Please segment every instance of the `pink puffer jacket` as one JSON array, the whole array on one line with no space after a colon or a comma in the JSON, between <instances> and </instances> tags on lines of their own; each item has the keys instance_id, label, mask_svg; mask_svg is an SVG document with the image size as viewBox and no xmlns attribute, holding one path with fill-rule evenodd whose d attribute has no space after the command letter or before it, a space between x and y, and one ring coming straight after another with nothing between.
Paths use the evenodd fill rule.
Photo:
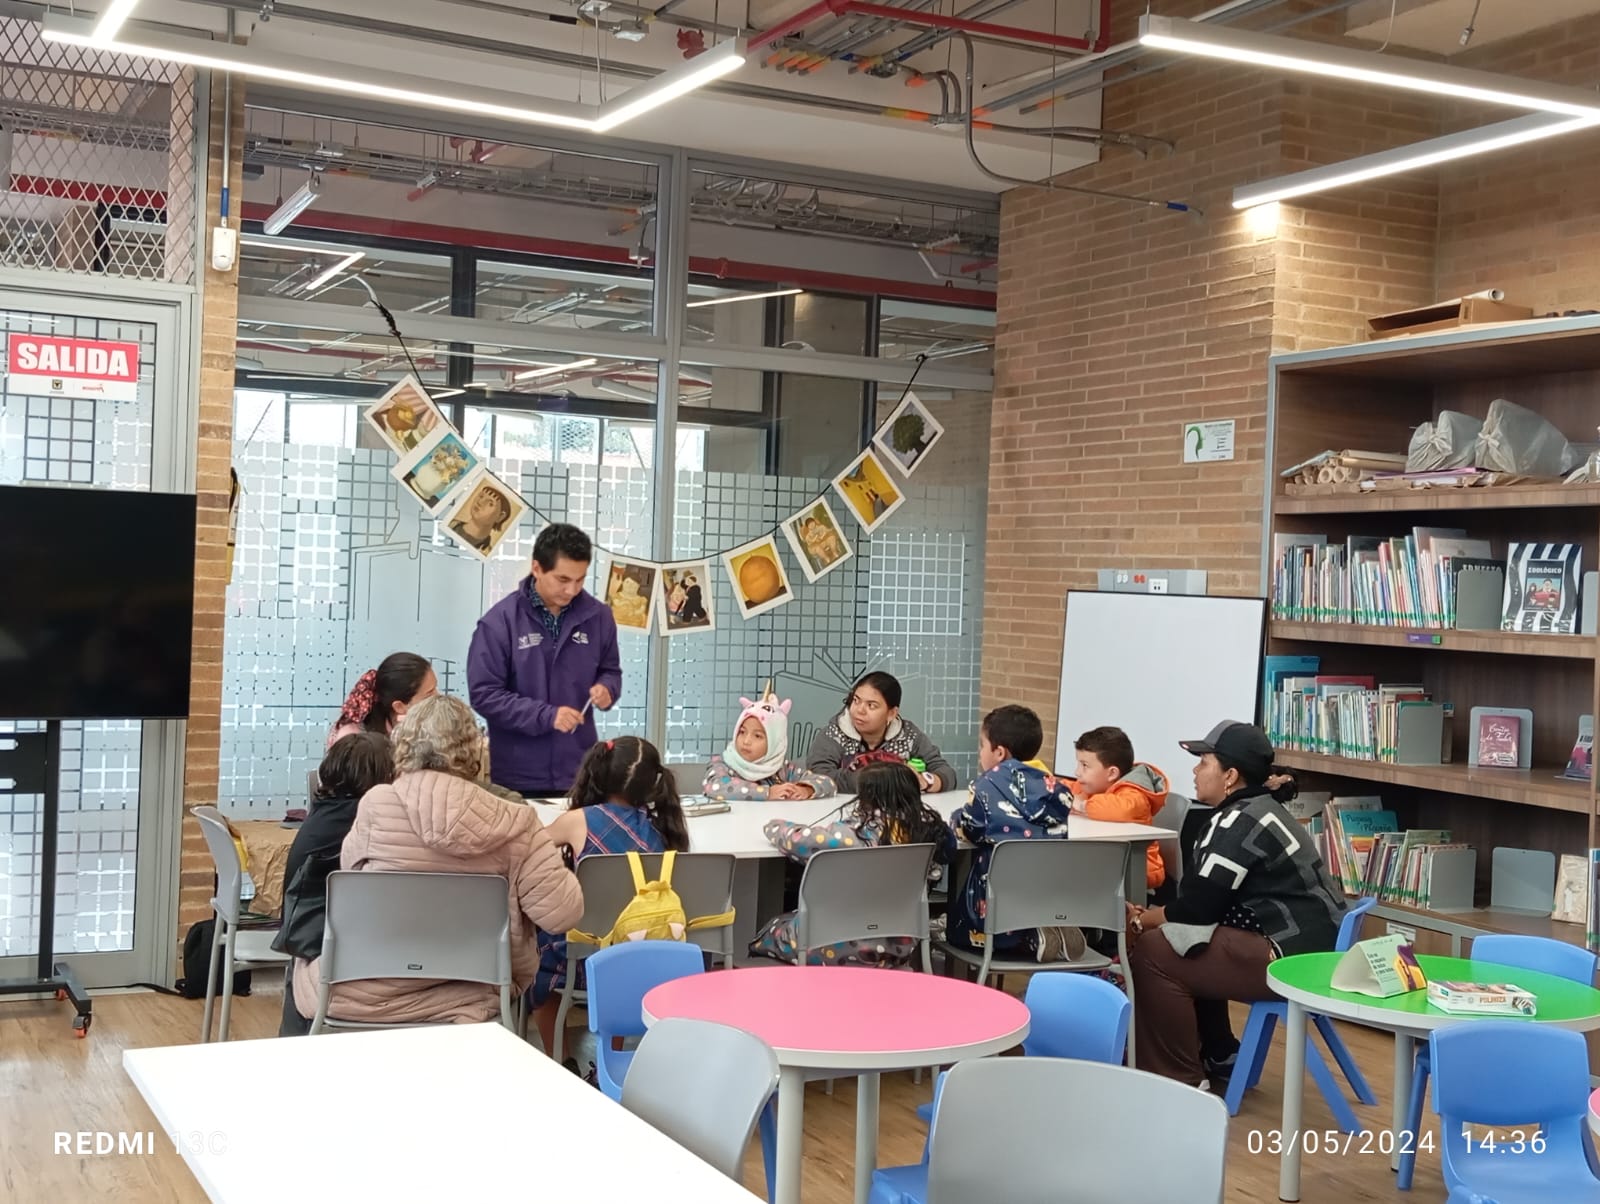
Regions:
<instances>
[{"instance_id":1,"label":"pink puffer jacket","mask_svg":"<svg viewBox=\"0 0 1600 1204\"><path fill-rule=\"evenodd\" d=\"M534 926L562 935L582 916L583 902L576 876L567 868L532 807L503 801L469 781L438 772L422 771L403 774L393 785L378 786L362 797L356 820L341 849L342 870L480 873L504 875L509 881L510 936L514 990L519 991L532 982L538 963ZM494 988L480 984L383 979L347 983L334 987L328 1013L335 1018L359 1022L398 1023L429 1021L480 1022L499 1019L498 995ZM295 1003L303 1017L315 1015L318 990L318 962L296 961L294 973Z\"/></svg>"}]
</instances>

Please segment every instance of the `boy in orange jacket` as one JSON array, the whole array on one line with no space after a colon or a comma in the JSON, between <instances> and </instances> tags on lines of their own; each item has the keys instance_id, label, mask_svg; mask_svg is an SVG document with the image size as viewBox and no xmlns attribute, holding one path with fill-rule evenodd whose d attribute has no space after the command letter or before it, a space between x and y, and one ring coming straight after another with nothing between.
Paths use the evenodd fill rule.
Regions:
<instances>
[{"instance_id":1,"label":"boy in orange jacket","mask_svg":"<svg viewBox=\"0 0 1600 1204\"><path fill-rule=\"evenodd\" d=\"M1105 726L1083 733L1075 743L1077 762L1077 779L1072 786L1076 810L1094 820L1151 824L1166 801L1168 783L1163 773L1151 765L1135 761L1131 740L1120 728ZM1166 881L1166 869L1159 849L1154 841L1147 846L1147 885L1153 893Z\"/></svg>"}]
</instances>

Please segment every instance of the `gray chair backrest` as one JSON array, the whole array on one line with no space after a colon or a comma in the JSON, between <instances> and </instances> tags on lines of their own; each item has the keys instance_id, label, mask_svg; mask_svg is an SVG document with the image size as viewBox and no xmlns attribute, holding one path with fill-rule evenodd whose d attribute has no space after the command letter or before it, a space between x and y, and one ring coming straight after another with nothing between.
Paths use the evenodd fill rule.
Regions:
<instances>
[{"instance_id":1,"label":"gray chair backrest","mask_svg":"<svg viewBox=\"0 0 1600 1204\"><path fill-rule=\"evenodd\" d=\"M1168 1204L1172 1201L1222 1203L1228 1118L1222 1099L1176 1081L1120 1066L1065 1059L1033 1057L971 1060L954 1066L945 1077L930 1138L927 1204L968 1204L986 1199L1021 1204ZM1160 1154L1131 1163L1107 1152L1128 1149L1127 1126L1129 1117L1160 1117ZM1008 1116L1006 1141L1031 1154L998 1159L993 1156L994 1117Z\"/></svg>"},{"instance_id":2,"label":"gray chair backrest","mask_svg":"<svg viewBox=\"0 0 1600 1204\"><path fill-rule=\"evenodd\" d=\"M578 861L577 873L584 900L584 916L574 928L597 936L609 932L621 912L634 897L635 889L626 854L595 854ZM736 858L730 854L679 853L675 859L671 885L683 904L686 918L719 915L732 909ZM733 924L717 928L691 929L686 939L713 953L733 955ZM659 878L662 854L640 854L646 881Z\"/></svg>"},{"instance_id":3,"label":"gray chair backrest","mask_svg":"<svg viewBox=\"0 0 1600 1204\"><path fill-rule=\"evenodd\" d=\"M811 854L805 865L795 917L796 944L801 952L845 941L889 937L929 938L928 876L935 850L934 844L909 844L823 850Z\"/></svg>"},{"instance_id":4,"label":"gray chair backrest","mask_svg":"<svg viewBox=\"0 0 1600 1204\"><path fill-rule=\"evenodd\" d=\"M1184 820L1187 814L1196 804L1185 796L1169 793L1161 811L1156 816L1154 822L1159 826L1171 829L1181 834ZM1175 885L1183 876L1183 862L1180 838L1175 836L1156 842L1164 861L1167 881Z\"/></svg>"},{"instance_id":5,"label":"gray chair backrest","mask_svg":"<svg viewBox=\"0 0 1600 1204\"><path fill-rule=\"evenodd\" d=\"M202 806L193 808L193 814L199 823L209 852L214 864L217 880L216 892L212 900L212 906L229 925L238 925L240 921L240 895L243 873L238 851L226 821L214 807Z\"/></svg>"},{"instance_id":6,"label":"gray chair backrest","mask_svg":"<svg viewBox=\"0 0 1600 1204\"><path fill-rule=\"evenodd\" d=\"M329 983L379 978L434 979L508 986L512 980L509 934L509 886L506 878L499 875L362 871L336 871L328 876L324 940L319 965L320 982Z\"/></svg>"},{"instance_id":7,"label":"gray chair backrest","mask_svg":"<svg viewBox=\"0 0 1600 1204\"><path fill-rule=\"evenodd\" d=\"M1055 926L1097 927L1119 932L1126 924L1126 880L1130 846L1124 842L1073 841L1069 840L1006 839L995 846L990 869L985 930L996 933Z\"/></svg>"},{"instance_id":8,"label":"gray chair backrest","mask_svg":"<svg viewBox=\"0 0 1600 1204\"><path fill-rule=\"evenodd\" d=\"M316 802L316 796L319 785L318 769L312 768L307 775L307 788L306 805L308 809L314 806Z\"/></svg>"},{"instance_id":9,"label":"gray chair backrest","mask_svg":"<svg viewBox=\"0 0 1600 1204\"><path fill-rule=\"evenodd\" d=\"M757 1118L778 1085L779 1068L775 1053L759 1038L743 1030L705 1021L668 1017L655 1023L640 1041L623 1084L621 1105L733 1180L741 1180L744 1153Z\"/></svg>"},{"instance_id":10,"label":"gray chair backrest","mask_svg":"<svg viewBox=\"0 0 1600 1204\"><path fill-rule=\"evenodd\" d=\"M680 795L701 795L705 782L705 777L708 767L708 762L699 762L695 763L675 763L668 766Z\"/></svg>"}]
</instances>

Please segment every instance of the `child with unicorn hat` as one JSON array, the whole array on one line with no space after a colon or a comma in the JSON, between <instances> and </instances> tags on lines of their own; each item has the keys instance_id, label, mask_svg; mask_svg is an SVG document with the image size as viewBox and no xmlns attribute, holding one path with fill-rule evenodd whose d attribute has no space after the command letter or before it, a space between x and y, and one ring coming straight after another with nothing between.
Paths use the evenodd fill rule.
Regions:
<instances>
[{"instance_id":1,"label":"child with unicorn hat","mask_svg":"<svg viewBox=\"0 0 1600 1204\"><path fill-rule=\"evenodd\" d=\"M788 760L788 718L792 700L779 701L768 687L760 701L741 698L741 710L733 736L720 758L714 758L707 770L702 791L709 799L724 801L790 800L831 797L836 789L830 778L806 769L803 763Z\"/></svg>"}]
</instances>

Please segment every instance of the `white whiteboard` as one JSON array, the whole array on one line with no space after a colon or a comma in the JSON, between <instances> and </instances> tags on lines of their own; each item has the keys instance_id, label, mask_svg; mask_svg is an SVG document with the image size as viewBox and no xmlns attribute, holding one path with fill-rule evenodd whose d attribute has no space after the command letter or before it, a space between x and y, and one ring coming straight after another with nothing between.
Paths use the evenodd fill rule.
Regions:
<instances>
[{"instance_id":1,"label":"white whiteboard","mask_svg":"<svg viewBox=\"0 0 1600 1204\"><path fill-rule=\"evenodd\" d=\"M1122 728L1131 737L1136 757L1166 771L1175 794L1190 795L1193 758L1178 747L1179 741L1202 738L1223 719L1255 723L1263 650L1266 600L1251 598L1070 591L1067 603L1054 766L1070 773L1077 736L1103 724Z\"/></svg>"}]
</instances>

